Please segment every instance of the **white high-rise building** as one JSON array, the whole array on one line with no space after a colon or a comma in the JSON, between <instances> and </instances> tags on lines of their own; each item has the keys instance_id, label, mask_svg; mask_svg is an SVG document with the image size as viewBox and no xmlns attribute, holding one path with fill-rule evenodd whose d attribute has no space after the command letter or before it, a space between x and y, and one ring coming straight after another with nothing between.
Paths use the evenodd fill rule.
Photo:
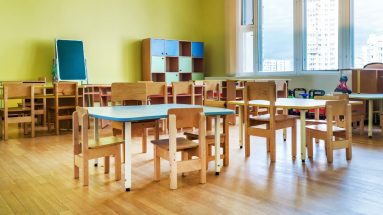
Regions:
<instances>
[{"instance_id":1,"label":"white high-rise building","mask_svg":"<svg viewBox=\"0 0 383 215\"><path fill-rule=\"evenodd\" d=\"M265 59L263 62L263 72L279 72L292 71L292 65L290 60L281 60L269 59Z\"/></svg>"},{"instance_id":2,"label":"white high-rise building","mask_svg":"<svg viewBox=\"0 0 383 215\"><path fill-rule=\"evenodd\" d=\"M365 64L373 62L383 62L383 35L370 34L367 41L367 44L362 47L362 57L361 62L355 62L355 64L359 67L363 67Z\"/></svg>"},{"instance_id":3,"label":"white high-rise building","mask_svg":"<svg viewBox=\"0 0 383 215\"><path fill-rule=\"evenodd\" d=\"M307 45L306 70L329 70L338 68L338 0L307 0L307 12L306 16L307 26Z\"/></svg>"}]
</instances>

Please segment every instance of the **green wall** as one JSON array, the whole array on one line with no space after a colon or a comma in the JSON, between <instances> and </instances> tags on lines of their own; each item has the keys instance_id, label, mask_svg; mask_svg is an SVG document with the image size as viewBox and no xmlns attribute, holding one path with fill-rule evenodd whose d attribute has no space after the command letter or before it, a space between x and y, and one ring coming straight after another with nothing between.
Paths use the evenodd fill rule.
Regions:
<instances>
[{"instance_id":1,"label":"green wall","mask_svg":"<svg viewBox=\"0 0 383 215\"><path fill-rule=\"evenodd\" d=\"M218 0L97 0L0 0L0 80L15 80L36 79L40 76L51 78L51 67L54 54L54 38L84 40L90 83L109 83L115 81L136 81L141 79L141 40L148 37L153 37L204 41L206 45L206 70L209 76L224 74L224 1Z\"/></svg>"}]
</instances>

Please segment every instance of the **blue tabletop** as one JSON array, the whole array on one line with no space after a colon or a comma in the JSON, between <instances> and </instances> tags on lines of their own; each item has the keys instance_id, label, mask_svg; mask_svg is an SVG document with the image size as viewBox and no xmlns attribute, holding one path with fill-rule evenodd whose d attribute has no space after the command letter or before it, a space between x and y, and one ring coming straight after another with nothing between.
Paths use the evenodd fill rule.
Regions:
<instances>
[{"instance_id":1,"label":"blue tabletop","mask_svg":"<svg viewBox=\"0 0 383 215\"><path fill-rule=\"evenodd\" d=\"M205 115L208 116L225 115L234 114L234 111L230 109L219 108L213 107L205 107L197 105L179 104L160 104L158 105L154 105L132 106L119 106L97 107L88 107L88 112L91 117L108 120L124 122L128 122L148 120L166 118L168 109L173 108L184 108L199 107L203 107Z\"/></svg>"}]
</instances>

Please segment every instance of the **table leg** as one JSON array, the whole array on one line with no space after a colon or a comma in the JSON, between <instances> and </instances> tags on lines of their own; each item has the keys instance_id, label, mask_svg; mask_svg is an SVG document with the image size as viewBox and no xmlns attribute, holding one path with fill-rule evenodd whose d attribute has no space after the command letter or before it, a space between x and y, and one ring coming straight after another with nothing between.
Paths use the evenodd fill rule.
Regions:
<instances>
[{"instance_id":1,"label":"table leg","mask_svg":"<svg viewBox=\"0 0 383 215\"><path fill-rule=\"evenodd\" d=\"M306 124L305 120L306 118L306 114L307 110L300 110L300 115L301 135L301 158L302 162L305 162L306 154L306 130L305 128Z\"/></svg>"},{"instance_id":2,"label":"table leg","mask_svg":"<svg viewBox=\"0 0 383 215\"><path fill-rule=\"evenodd\" d=\"M373 119L373 100L368 100L368 135L371 139L372 135Z\"/></svg>"},{"instance_id":3,"label":"table leg","mask_svg":"<svg viewBox=\"0 0 383 215\"><path fill-rule=\"evenodd\" d=\"M94 137L95 141L98 141L99 139L99 128L98 119L96 118L94 118ZM94 166L98 166L98 159L96 159L98 158L94 159Z\"/></svg>"},{"instance_id":4,"label":"table leg","mask_svg":"<svg viewBox=\"0 0 383 215\"><path fill-rule=\"evenodd\" d=\"M286 143L287 137L287 130L285 127L283 130L283 138ZM283 109L283 115L288 115L288 110L287 109Z\"/></svg>"},{"instance_id":5,"label":"table leg","mask_svg":"<svg viewBox=\"0 0 383 215\"><path fill-rule=\"evenodd\" d=\"M318 108L316 109L315 110L315 120L320 120L320 109ZM318 143L319 143L319 139L315 139L315 142Z\"/></svg>"},{"instance_id":6,"label":"table leg","mask_svg":"<svg viewBox=\"0 0 383 215\"><path fill-rule=\"evenodd\" d=\"M215 167L216 175L219 175L221 165L220 152L220 116L215 116L215 120L214 124L215 128Z\"/></svg>"},{"instance_id":7,"label":"table leg","mask_svg":"<svg viewBox=\"0 0 383 215\"><path fill-rule=\"evenodd\" d=\"M124 167L125 171L125 190L129 192L131 188L131 122L125 122L125 162Z\"/></svg>"},{"instance_id":8,"label":"table leg","mask_svg":"<svg viewBox=\"0 0 383 215\"><path fill-rule=\"evenodd\" d=\"M240 105L239 106L239 144L240 148L243 148L243 129L244 115L243 110L244 112L244 106Z\"/></svg>"}]
</instances>

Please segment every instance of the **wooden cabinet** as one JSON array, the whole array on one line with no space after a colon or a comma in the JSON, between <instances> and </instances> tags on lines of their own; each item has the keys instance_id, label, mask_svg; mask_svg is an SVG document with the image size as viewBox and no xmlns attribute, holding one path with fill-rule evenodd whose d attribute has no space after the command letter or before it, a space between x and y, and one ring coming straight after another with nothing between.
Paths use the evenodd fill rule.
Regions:
<instances>
[{"instance_id":1,"label":"wooden cabinet","mask_svg":"<svg viewBox=\"0 0 383 215\"><path fill-rule=\"evenodd\" d=\"M204 80L204 43L202 42L183 41L149 38L142 41L142 81L150 81L161 82L165 81L168 83L175 81Z\"/></svg>"},{"instance_id":2,"label":"wooden cabinet","mask_svg":"<svg viewBox=\"0 0 383 215\"><path fill-rule=\"evenodd\" d=\"M369 93L374 94L379 93L383 93L383 69L356 69L352 71L352 92L355 93Z\"/></svg>"}]
</instances>

